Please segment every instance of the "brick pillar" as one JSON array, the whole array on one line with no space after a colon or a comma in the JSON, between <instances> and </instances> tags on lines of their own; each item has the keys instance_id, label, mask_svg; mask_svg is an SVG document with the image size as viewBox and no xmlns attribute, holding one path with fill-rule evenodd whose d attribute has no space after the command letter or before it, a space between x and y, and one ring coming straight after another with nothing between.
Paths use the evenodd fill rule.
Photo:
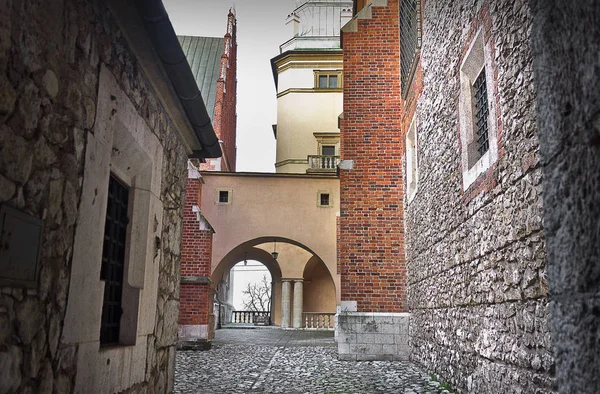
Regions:
<instances>
[{"instance_id":1,"label":"brick pillar","mask_svg":"<svg viewBox=\"0 0 600 394\"><path fill-rule=\"evenodd\" d=\"M407 284L404 249L403 187L402 157L403 145L401 122L402 103L400 89L399 34L398 0L374 1L354 17L343 29L344 73L344 117L341 123L341 158L346 161L340 172L340 210L338 252L342 302L338 312L336 330L340 359L408 359L408 325ZM355 328L356 335L348 334Z\"/></svg>"},{"instance_id":2,"label":"brick pillar","mask_svg":"<svg viewBox=\"0 0 600 394\"><path fill-rule=\"evenodd\" d=\"M199 174L195 169L191 168L187 179L182 241L182 251L179 326L179 340L178 347L185 349L205 349L210 347L210 342L214 335L213 295L211 289L211 262L213 229L199 211L202 180Z\"/></svg>"}]
</instances>

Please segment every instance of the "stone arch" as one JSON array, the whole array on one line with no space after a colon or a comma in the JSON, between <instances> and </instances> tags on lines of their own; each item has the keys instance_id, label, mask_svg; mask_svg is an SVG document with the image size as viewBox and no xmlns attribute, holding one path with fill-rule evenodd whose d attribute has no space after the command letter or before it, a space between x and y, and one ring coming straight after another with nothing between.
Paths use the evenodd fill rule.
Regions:
<instances>
[{"instance_id":1,"label":"stone arch","mask_svg":"<svg viewBox=\"0 0 600 394\"><path fill-rule=\"evenodd\" d=\"M303 275L304 283L304 294L306 295L303 300L303 308L304 312L311 312L332 313L336 313L336 292L334 280L326 265L317 257L313 257L307 263L304 269Z\"/></svg>"},{"instance_id":2,"label":"stone arch","mask_svg":"<svg viewBox=\"0 0 600 394\"><path fill-rule=\"evenodd\" d=\"M281 320L281 307L282 279L290 278L303 279L308 267L318 266L321 274L325 273L331 282L331 287L328 293L332 298L327 305L333 303L333 312L334 312L338 294L332 274L321 258L315 252L305 245L297 241L283 237L273 236L266 236L252 239L244 242L231 249L219 262L215 262L211 277L214 287L219 282L224 273L228 272L234 265L245 259L258 261L264 265L271 274L273 284L272 295L272 315L274 324L279 325ZM277 242L277 249L280 254L278 260L274 260L270 252L259 246ZM281 260L285 260L287 255L295 248L296 262L279 264ZM313 272L314 268L310 268L308 272Z\"/></svg>"}]
</instances>

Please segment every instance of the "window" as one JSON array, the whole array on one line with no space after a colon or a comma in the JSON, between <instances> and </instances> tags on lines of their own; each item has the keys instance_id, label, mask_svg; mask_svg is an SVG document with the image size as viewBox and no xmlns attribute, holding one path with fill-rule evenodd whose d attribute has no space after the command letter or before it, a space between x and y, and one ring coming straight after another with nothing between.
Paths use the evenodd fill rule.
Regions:
<instances>
[{"instance_id":1,"label":"window","mask_svg":"<svg viewBox=\"0 0 600 394\"><path fill-rule=\"evenodd\" d=\"M228 191L219 191L219 202L222 203L227 203L229 200L229 195Z\"/></svg>"},{"instance_id":2,"label":"window","mask_svg":"<svg viewBox=\"0 0 600 394\"><path fill-rule=\"evenodd\" d=\"M473 87L474 92L475 110L474 108L477 134L477 147L479 156L483 156L489 147L488 126L488 119L489 111L487 91L486 83L485 68L484 66L477 78Z\"/></svg>"},{"instance_id":3,"label":"window","mask_svg":"<svg viewBox=\"0 0 600 394\"><path fill-rule=\"evenodd\" d=\"M216 190L215 195L215 201L217 205L230 205L232 202L232 189L225 189L221 188Z\"/></svg>"},{"instance_id":4,"label":"window","mask_svg":"<svg viewBox=\"0 0 600 394\"><path fill-rule=\"evenodd\" d=\"M421 41L420 10L420 0L400 0L400 51L401 73L401 86L402 96L406 97L414 73L416 68L418 50L420 49Z\"/></svg>"},{"instance_id":5,"label":"window","mask_svg":"<svg viewBox=\"0 0 600 394\"><path fill-rule=\"evenodd\" d=\"M412 201L417 190L418 176L417 142L417 138L416 115L412 121L406 136L406 189L408 202Z\"/></svg>"},{"instance_id":6,"label":"window","mask_svg":"<svg viewBox=\"0 0 600 394\"><path fill-rule=\"evenodd\" d=\"M317 197L317 206L320 207L332 207L333 205L332 197L330 191L319 191Z\"/></svg>"},{"instance_id":7,"label":"window","mask_svg":"<svg viewBox=\"0 0 600 394\"><path fill-rule=\"evenodd\" d=\"M342 87L341 81L342 77L342 72L337 70L333 71L315 71L315 88L322 89L337 89Z\"/></svg>"},{"instance_id":8,"label":"window","mask_svg":"<svg viewBox=\"0 0 600 394\"><path fill-rule=\"evenodd\" d=\"M335 154L335 146L327 145L323 145L322 148L322 155L325 156L334 156Z\"/></svg>"},{"instance_id":9,"label":"window","mask_svg":"<svg viewBox=\"0 0 600 394\"><path fill-rule=\"evenodd\" d=\"M459 122L461 145L461 161L463 177L463 190L467 190L469 186L497 160L498 154L496 131L496 123L491 115L496 113L495 106L495 100L490 95L493 91L491 87L493 82L493 60L491 44L484 41L484 32L481 28L474 37L463 59L460 69Z\"/></svg>"},{"instance_id":10,"label":"window","mask_svg":"<svg viewBox=\"0 0 600 394\"><path fill-rule=\"evenodd\" d=\"M101 273L101 280L105 281L104 295L102 311L100 341L101 345L110 345L119 343L121 325L123 284L125 265L125 254L127 239L129 192L128 187L111 174L109 179L108 196L103 245Z\"/></svg>"}]
</instances>

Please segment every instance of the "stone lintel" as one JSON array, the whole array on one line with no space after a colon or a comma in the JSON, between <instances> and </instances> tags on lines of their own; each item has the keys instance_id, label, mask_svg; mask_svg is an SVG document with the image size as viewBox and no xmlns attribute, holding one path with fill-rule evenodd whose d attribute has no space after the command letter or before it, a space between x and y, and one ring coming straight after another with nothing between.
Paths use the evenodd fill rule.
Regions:
<instances>
[{"instance_id":1,"label":"stone lintel","mask_svg":"<svg viewBox=\"0 0 600 394\"><path fill-rule=\"evenodd\" d=\"M182 276L181 279L181 283L191 283L208 284L212 284L213 282L211 278L207 276Z\"/></svg>"}]
</instances>

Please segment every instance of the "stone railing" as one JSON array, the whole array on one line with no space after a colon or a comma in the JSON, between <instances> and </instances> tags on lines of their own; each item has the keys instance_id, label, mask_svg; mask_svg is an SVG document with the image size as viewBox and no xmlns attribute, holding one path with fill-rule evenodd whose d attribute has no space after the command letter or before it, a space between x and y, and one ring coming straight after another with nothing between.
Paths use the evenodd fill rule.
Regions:
<instances>
[{"instance_id":1,"label":"stone railing","mask_svg":"<svg viewBox=\"0 0 600 394\"><path fill-rule=\"evenodd\" d=\"M303 315L304 328L311 329L334 329L334 319L335 313L306 312L304 312Z\"/></svg>"},{"instance_id":2,"label":"stone railing","mask_svg":"<svg viewBox=\"0 0 600 394\"><path fill-rule=\"evenodd\" d=\"M270 311L232 311L232 319L231 323L259 324L270 325L271 323L271 316Z\"/></svg>"},{"instance_id":3,"label":"stone railing","mask_svg":"<svg viewBox=\"0 0 600 394\"><path fill-rule=\"evenodd\" d=\"M338 165L340 161L340 157L338 156L309 155L308 157L309 171L325 171L327 172L332 171L336 171Z\"/></svg>"}]
</instances>

